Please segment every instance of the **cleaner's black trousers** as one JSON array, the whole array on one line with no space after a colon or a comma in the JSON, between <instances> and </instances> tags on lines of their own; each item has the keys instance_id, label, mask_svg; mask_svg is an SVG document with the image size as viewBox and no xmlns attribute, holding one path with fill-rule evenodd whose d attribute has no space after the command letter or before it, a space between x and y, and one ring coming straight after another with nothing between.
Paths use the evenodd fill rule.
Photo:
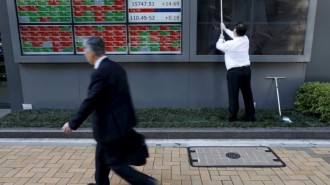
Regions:
<instances>
[{"instance_id":1,"label":"cleaner's black trousers","mask_svg":"<svg viewBox=\"0 0 330 185\"><path fill-rule=\"evenodd\" d=\"M255 121L255 113L254 102L251 87L251 70L250 66L245 66L241 67L237 67L229 69L227 73L228 97L229 95L229 114L228 121L236 121L239 108L239 90L241 90L243 96L245 107L245 120L248 121Z\"/></svg>"}]
</instances>

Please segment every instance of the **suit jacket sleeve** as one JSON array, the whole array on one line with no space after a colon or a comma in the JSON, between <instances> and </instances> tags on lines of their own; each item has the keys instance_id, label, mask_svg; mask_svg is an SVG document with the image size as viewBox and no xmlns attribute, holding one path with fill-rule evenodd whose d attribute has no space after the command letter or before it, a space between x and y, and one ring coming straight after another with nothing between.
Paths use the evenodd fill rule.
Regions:
<instances>
[{"instance_id":1,"label":"suit jacket sleeve","mask_svg":"<svg viewBox=\"0 0 330 185\"><path fill-rule=\"evenodd\" d=\"M92 75L91 83L90 84L87 97L83 102L80 107L78 112L73 116L69 123L70 128L74 130L78 129L83 122L93 111L95 107L101 96L100 95L101 92L104 87L104 80L101 74L97 73L97 71L94 71Z\"/></svg>"}]
</instances>

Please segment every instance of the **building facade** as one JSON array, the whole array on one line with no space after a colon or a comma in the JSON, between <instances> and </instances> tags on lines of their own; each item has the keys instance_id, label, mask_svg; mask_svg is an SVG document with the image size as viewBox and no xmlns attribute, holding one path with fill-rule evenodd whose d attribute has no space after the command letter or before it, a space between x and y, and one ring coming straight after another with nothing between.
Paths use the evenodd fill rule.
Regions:
<instances>
[{"instance_id":1,"label":"building facade","mask_svg":"<svg viewBox=\"0 0 330 185\"><path fill-rule=\"evenodd\" d=\"M6 78L8 85L8 101L12 109L21 109L23 104L31 104L35 108L77 108L85 96L93 67L89 66L81 53L81 42L83 38L94 35L104 36L107 43L107 51L109 58L119 63L126 69L135 106L139 108L169 107L182 108L228 107L226 73L223 54L214 48L220 33L219 25L221 17L229 28L233 28L236 23L241 22L248 24L249 29L247 34L251 41L250 47L252 75L252 87L257 108L277 108L277 102L274 82L266 77L286 77L278 82L282 108L287 109L293 108L296 89L306 81L329 81L330 57L330 26L328 22L330 1L326 0L223 0L223 16L222 18L220 0L167 0L157 1L149 0L142 4L138 1L130 0L123 1L113 0L94 1L90 0L43 0L39 1L19 0L2 0L0 4L0 29L3 43Z\"/></svg>"}]
</instances>

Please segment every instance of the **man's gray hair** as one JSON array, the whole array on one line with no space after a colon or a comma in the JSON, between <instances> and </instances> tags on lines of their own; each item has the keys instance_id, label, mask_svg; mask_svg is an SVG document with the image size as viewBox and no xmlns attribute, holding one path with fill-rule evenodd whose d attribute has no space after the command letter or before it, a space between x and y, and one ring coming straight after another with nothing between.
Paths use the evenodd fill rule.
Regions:
<instances>
[{"instance_id":1,"label":"man's gray hair","mask_svg":"<svg viewBox=\"0 0 330 185\"><path fill-rule=\"evenodd\" d=\"M84 41L84 46L85 50L87 50L94 53L96 56L100 56L105 54L105 44L102 38L94 36L92 37L90 37Z\"/></svg>"}]
</instances>

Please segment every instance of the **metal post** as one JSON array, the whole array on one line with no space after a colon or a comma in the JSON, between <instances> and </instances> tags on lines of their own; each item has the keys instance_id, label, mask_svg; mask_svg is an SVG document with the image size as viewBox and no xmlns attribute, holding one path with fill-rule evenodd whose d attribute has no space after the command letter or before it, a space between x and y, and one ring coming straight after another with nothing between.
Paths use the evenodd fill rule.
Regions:
<instances>
[{"instance_id":1,"label":"metal post","mask_svg":"<svg viewBox=\"0 0 330 185\"><path fill-rule=\"evenodd\" d=\"M266 79L273 79L275 81L276 89L277 97L278 105L279 115L282 116L281 111L280 99L279 94L278 82L277 79L285 79L285 77L266 77Z\"/></svg>"}]
</instances>

